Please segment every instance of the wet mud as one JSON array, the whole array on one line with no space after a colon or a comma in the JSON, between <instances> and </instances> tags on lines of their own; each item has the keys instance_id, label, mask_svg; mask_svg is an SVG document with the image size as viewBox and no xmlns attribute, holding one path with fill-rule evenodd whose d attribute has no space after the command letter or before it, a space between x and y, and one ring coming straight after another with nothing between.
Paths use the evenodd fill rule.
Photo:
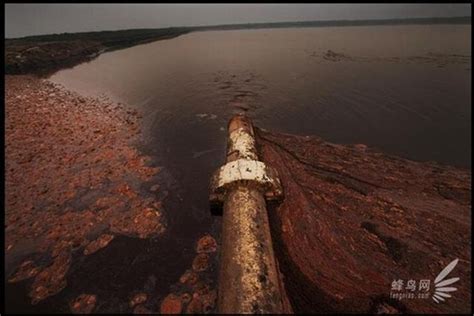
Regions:
<instances>
[{"instance_id":1,"label":"wet mud","mask_svg":"<svg viewBox=\"0 0 474 316\"><path fill-rule=\"evenodd\" d=\"M469 237L471 228L471 174L469 170L429 162L421 163L390 156L364 145L340 145L327 142L315 136L300 136L272 133L257 129L257 143L261 160L278 170L285 194L285 200L280 205L270 205L269 212L275 251L288 295L295 312L352 312L365 313L379 311L419 313L469 313L471 299L471 241ZM460 260L454 276L459 277L458 289L447 304L437 304L430 299L394 299L390 297L392 280L433 279L445 266L456 258ZM431 283L430 296L434 289Z\"/></svg>"}]
</instances>

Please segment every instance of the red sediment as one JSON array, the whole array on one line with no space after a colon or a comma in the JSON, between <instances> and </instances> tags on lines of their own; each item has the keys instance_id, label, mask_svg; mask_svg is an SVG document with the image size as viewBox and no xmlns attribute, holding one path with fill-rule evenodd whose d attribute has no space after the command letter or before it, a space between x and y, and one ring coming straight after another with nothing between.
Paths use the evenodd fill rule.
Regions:
<instances>
[{"instance_id":1,"label":"red sediment","mask_svg":"<svg viewBox=\"0 0 474 316\"><path fill-rule=\"evenodd\" d=\"M470 171L429 162L425 163L411 161L382 154L365 146L338 145L326 142L316 137L306 137L265 132L257 129L257 142L261 159L278 170L286 196L282 204L268 207L276 254L287 292L295 312L351 312L403 311L413 313L469 313L471 306L470 268L471 178ZM451 276L461 278L456 285L458 289L444 304L436 304L432 299L435 278L444 267L458 257L459 262ZM430 297L426 299L394 299L390 297L393 281L431 279Z\"/></svg>"},{"instance_id":2,"label":"red sediment","mask_svg":"<svg viewBox=\"0 0 474 316\"><path fill-rule=\"evenodd\" d=\"M182 305L181 301L179 297L173 294L169 294L163 301L161 304L160 310L161 314L180 314L182 310Z\"/></svg>"},{"instance_id":3,"label":"red sediment","mask_svg":"<svg viewBox=\"0 0 474 316\"><path fill-rule=\"evenodd\" d=\"M192 264L192 269L186 270L173 287L174 291L164 298L161 304L161 313L172 313L169 311L175 311L179 310L190 314L199 313L203 313L207 314L215 311L217 302L217 292L210 276L209 271L216 258L217 250L217 242L211 235L206 234L197 241L195 246L196 254Z\"/></svg>"},{"instance_id":4,"label":"red sediment","mask_svg":"<svg viewBox=\"0 0 474 316\"><path fill-rule=\"evenodd\" d=\"M90 314L94 309L97 302L97 295L81 294L72 302L71 301L70 308L72 313L75 314Z\"/></svg>"},{"instance_id":5,"label":"red sediment","mask_svg":"<svg viewBox=\"0 0 474 316\"><path fill-rule=\"evenodd\" d=\"M67 251L63 251L56 256L52 264L44 269L39 273L37 274L31 287L30 296L32 299L32 304L35 304L44 299L61 291L66 285L65 276L69 269L71 260L71 254Z\"/></svg>"},{"instance_id":6,"label":"red sediment","mask_svg":"<svg viewBox=\"0 0 474 316\"><path fill-rule=\"evenodd\" d=\"M114 235L107 234L103 234L98 238L87 245L84 250L84 255L88 255L92 254L105 247L114 239Z\"/></svg>"},{"instance_id":7,"label":"red sediment","mask_svg":"<svg viewBox=\"0 0 474 316\"><path fill-rule=\"evenodd\" d=\"M40 268L36 267L33 261L29 260L27 260L22 263L15 274L7 281L12 282L16 282L31 278L37 275L40 270Z\"/></svg>"},{"instance_id":8,"label":"red sediment","mask_svg":"<svg viewBox=\"0 0 474 316\"><path fill-rule=\"evenodd\" d=\"M206 235L199 239L197 243L196 252L199 253L209 253L216 252L217 250L217 244L215 240L212 236L208 235Z\"/></svg>"},{"instance_id":9,"label":"red sediment","mask_svg":"<svg viewBox=\"0 0 474 316\"><path fill-rule=\"evenodd\" d=\"M33 304L61 291L67 285L66 276L71 264L71 252L77 250L86 255L90 255L105 247L118 235L147 238L163 234L165 227L161 205L147 192L141 192L138 188L145 182L152 182L160 168L148 166L149 158L141 155L132 145L139 133L138 114L104 99L84 98L44 80L29 76L6 76L6 120L5 124L6 156L6 209L5 216L6 258L20 256L25 260L16 267L12 267L15 273L8 282L14 282L34 277L30 293ZM49 257L53 260L37 260L39 254ZM31 249L30 253L24 254L24 247Z\"/></svg>"},{"instance_id":10,"label":"red sediment","mask_svg":"<svg viewBox=\"0 0 474 316\"><path fill-rule=\"evenodd\" d=\"M196 284L199 279L199 275L195 272L192 270L188 270L181 276L179 281L184 284L186 284L192 286Z\"/></svg>"},{"instance_id":11,"label":"red sediment","mask_svg":"<svg viewBox=\"0 0 474 316\"><path fill-rule=\"evenodd\" d=\"M207 270L209 265L209 257L207 254L201 253L202 254L198 254L193 261L193 262L192 266L194 271L199 272L201 272Z\"/></svg>"}]
</instances>

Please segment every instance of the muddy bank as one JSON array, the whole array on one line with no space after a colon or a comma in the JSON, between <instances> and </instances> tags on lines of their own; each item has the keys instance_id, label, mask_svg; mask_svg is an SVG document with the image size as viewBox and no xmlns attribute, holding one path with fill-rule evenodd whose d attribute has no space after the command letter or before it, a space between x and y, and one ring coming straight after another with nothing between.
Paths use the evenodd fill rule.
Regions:
<instances>
[{"instance_id":1,"label":"muddy bank","mask_svg":"<svg viewBox=\"0 0 474 316\"><path fill-rule=\"evenodd\" d=\"M5 127L6 185L5 237L7 310L11 312L29 311L68 312L131 312L137 308L157 312L166 294L175 289L172 285L193 261L194 251L183 249L179 240L174 240L175 233L168 233L171 216L167 216L164 207L169 186L161 168L151 158L140 153L136 146L140 139L140 114L121 105L113 103L106 98L85 98L47 81L30 76L6 76L6 122ZM201 246L195 270L205 276L196 279L194 285L180 290L196 297L205 296L206 312L213 310L213 279L207 275L215 269L215 257L208 254L216 251L215 241L209 235L208 246ZM181 263L172 261L182 257Z\"/></svg>"},{"instance_id":2,"label":"muddy bank","mask_svg":"<svg viewBox=\"0 0 474 316\"><path fill-rule=\"evenodd\" d=\"M35 74L46 76L53 73L58 70L71 67L87 61L91 60L104 52L133 46L159 40L170 39L189 32L189 28L168 28L164 29L145 29L95 32L77 33L70 33L36 36L5 40L5 70L6 74Z\"/></svg>"},{"instance_id":3,"label":"muddy bank","mask_svg":"<svg viewBox=\"0 0 474 316\"><path fill-rule=\"evenodd\" d=\"M471 249L471 171L428 162L420 163L386 155L363 145L338 145L326 142L319 138L272 133L259 130L257 140L261 159L279 171L286 197L281 205L271 207L269 211L276 253L294 312L350 312L469 313L471 309ZM454 286L458 288L446 302L435 303L432 298L435 286L434 279L454 258L460 261L449 276L461 278ZM422 293L426 298L393 299L393 281L400 280L406 285L409 280L415 280L416 290L403 288L401 292L419 294L418 282L423 279L431 280L430 288Z\"/></svg>"}]
</instances>

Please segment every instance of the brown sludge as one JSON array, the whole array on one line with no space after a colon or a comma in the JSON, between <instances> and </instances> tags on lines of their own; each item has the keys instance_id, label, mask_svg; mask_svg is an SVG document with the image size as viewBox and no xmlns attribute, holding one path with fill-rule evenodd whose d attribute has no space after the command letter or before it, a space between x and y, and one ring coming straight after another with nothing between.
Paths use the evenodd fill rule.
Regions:
<instances>
[{"instance_id":1,"label":"brown sludge","mask_svg":"<svg viewBox=\"0 0 474 316\"><path fill-rule=\"evenodd\" d=\"M179 297L173 294L169 294L162 302L160 308L161 314L180 314L182 310L182 305L181 301Z\"/></svg>"},{"instance_id":2,"label":"brown sludge","mask_svg":"<svg viewBox=\"0 0 474 316\"><path fill-rule=\"evenodd\" d=\"M215 240L212 236L208 235L206 235L199 239L199 240L197 244L196 251L198 253L211 253L216 251L217 249L217 244Z\"/></svg>"},{"instance_id":3,"label":"brown sludge","mask_svg":"<svg viewBox=\"0 0 474 316\"><path fill-rule=\"evenodd\" d=\"M326 142L316 137L307 137L265 132L258 129L256 133L260 159L277 169L284 188L285 200L279 205L268 206L277 259L284 278L285 286L295 312L349 312L362 313L384 311L418 313L468 313L470 309L470 261L471 177L470 170L444 166L429 162L423 163L411 161L383 154L364 146L338 145ZM449 300L449 304L435 304L431 298L395 300L389 297L393 280L412 280L431 279L431 295L434 287L434 279L445 266L457 257L460 261L451 275L462 280L456 284L458 289Z\"/></svg>"},{"instance_id":4,"label":"brown sludge","mask_svg":"<svg viewBox=\"0 0 474 316\"><path fill-rule=\"evenodd\" d=\"M166 296L161 303L160 312L164 314L179 313L183 312L189 314L203 313L208 314L216 311L217 295L216 287L210 275L212 269L215 269L216 261L216 254L218 246L216 241L211 235L206 234L197 241L196 246L196 255L192 264L192 269L186 270L173 287L173 292ZM204 254L203 250L207 251Z\"/></svg>"},{"instance_id":5,"label":"brown sludge","mask_svg":"<svg viewBox=\"0 0 474 316\"><path fill-rule=\"evenodd\" d=\"M71 312L75 314L90 314L93 310L94 309L97 302L97 297L94 295L82 294L76 298L71 304Z\"/></svg>"},{"instance_id":6,"label":"brown sludge","mask_svg":"<svg viewBox=\"0 0 474 316\"><path fill-rule=\"evenodd\" d=\"M101 249L105 247L113 240L114 236L114 235L107 234L103 234L97 239L93 241L86 246L84 250L84 255L87 255L92 254Z\"/></svg>"},{"instance_id":7,"label":"brown sludge","mask_svg":"<svg viewBox=\"0 0 474 316\"><path fill-rule=\"evenodd\" d=\"M34 277L29 295L34 304L61 291L67 285L66 276L72 263L71 254L76 250L85 255L91 255L113 242L114 236L121 235L142 238L158 236L164 232L165 226L161 205L149 191L139 189L145 183L152 185L159 168L150 166L150 159L140 154L132 145L139 134L139 116L137 112L115 104L105 99L84 98L44 80L31 76L6 76L6 120L5 124L6 156L6 211L5 216L6 258L23 258L17 265L9 268L15 273L9 278L9 282L15 282ZM25 254L25 247L32 250ZM47 257L52 260L40 260Z\"/></svg>"}]
</instances>

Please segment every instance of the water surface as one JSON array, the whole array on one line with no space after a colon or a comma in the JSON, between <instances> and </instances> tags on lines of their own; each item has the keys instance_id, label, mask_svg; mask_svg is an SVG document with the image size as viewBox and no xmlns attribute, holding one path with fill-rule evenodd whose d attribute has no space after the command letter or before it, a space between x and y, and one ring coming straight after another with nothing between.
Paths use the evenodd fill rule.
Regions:
<instances>
[{"instance_id":1,"label":"water surface","mask_svg":"<svg viewBox=\"0 0 474 316\"><path fill-rule=\"evenodd\" d=\"M179 169L188 172L219 158L225 133L222 129L232 114L244 110L262 127L288 133L319 135L330 141L349 143L365 143L391 153L417 160L433 160L443 163L466 167L470 166L471 63L470 26L456 25L424 25L420 26L389 26L302 28L201 32L187 34L171 40L160 41L102 55L93 61L56 74L50 79L87 95L104 93L141 110L145 117L145 133L148 144L157 154L172 157L172 161L187 160ZM331 60L324 57L328 50L344 56Z\"/></svg>"}]
</instances>

